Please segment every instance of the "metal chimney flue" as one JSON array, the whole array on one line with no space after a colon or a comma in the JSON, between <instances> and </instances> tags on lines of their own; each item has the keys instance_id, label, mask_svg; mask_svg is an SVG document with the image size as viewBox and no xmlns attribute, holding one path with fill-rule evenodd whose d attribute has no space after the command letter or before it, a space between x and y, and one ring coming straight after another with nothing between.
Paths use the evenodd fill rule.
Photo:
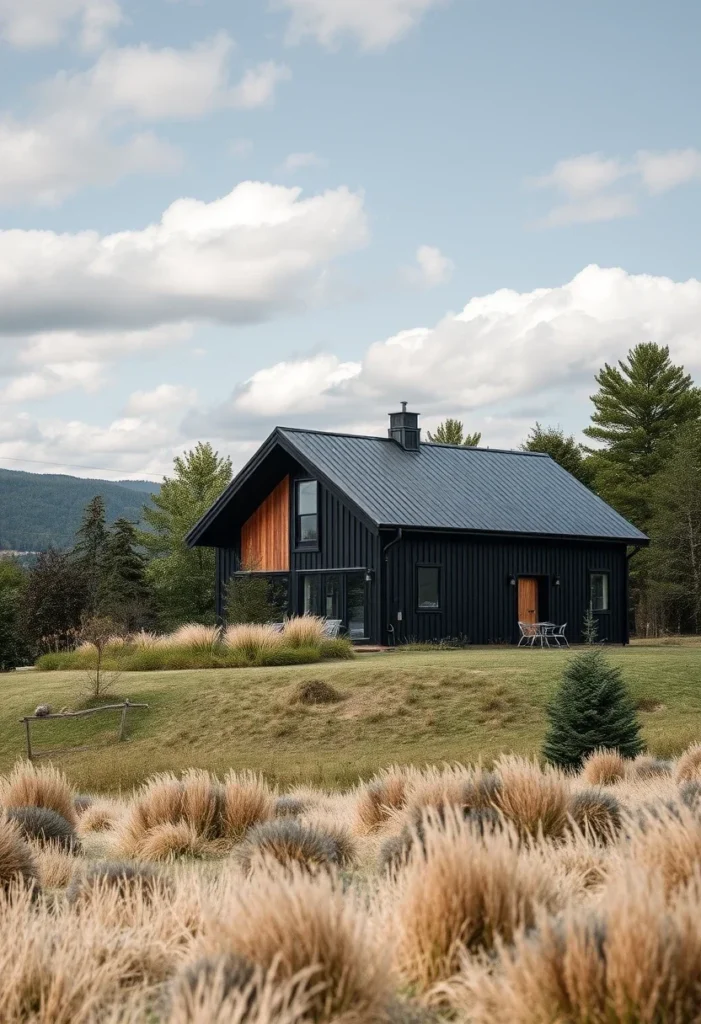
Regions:
<instances>
[{"instance_id":1,"label":"metal chimney flue","mask_svg":"<svg viewBox=\"0 0 701 1024\"><path fill-rule=\"evenodd\" d=\"M401 406L401 412L389 413L390 422L388 436L400 445L405 451L418 452L420 444L419 413L407 411L407 401L402 401Z\"/></svg>"}]
</instances>

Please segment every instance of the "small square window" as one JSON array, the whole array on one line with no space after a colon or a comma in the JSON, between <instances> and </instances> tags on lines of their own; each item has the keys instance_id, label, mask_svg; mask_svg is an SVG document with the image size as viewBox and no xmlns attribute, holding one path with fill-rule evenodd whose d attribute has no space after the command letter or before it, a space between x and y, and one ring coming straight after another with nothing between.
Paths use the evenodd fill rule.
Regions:
<instances>
[{"instance_id":1,"label":"small square window","mask_svg":"<svg viewBox=\"0 0 701 1024\"><path fill-rule=\"evenodd\" d=\"M419 610L435 610L439 608L440 604L439 596L440 590L440 569L436 566L419 566L417 569L417 584L418 606Z\"/></svg>"},{"instance_id":2,"label":"small square window","mask_svg":"<svg viewBox=\"0 0 701 1024\"><path fill-rule=\"evenodd\" d=\"M609 577L608 573L591 573L590 578L590 604L592 612L605 612L609 611Z\"/></svg>"}]
</instances>

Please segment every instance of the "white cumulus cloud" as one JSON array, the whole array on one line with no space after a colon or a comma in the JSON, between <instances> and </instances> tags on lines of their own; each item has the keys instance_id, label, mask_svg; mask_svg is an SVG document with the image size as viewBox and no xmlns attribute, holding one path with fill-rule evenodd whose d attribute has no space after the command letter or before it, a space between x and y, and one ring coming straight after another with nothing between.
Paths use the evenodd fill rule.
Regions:
<instances>
[{"instance_id":1,"label":"white cumulus cloud","mask_svg":"<svg viewBox=\"0 0 701 1024\"><path fill-rule=\"evenodd\" d=\"M30 49L57 45L71 29L76 27L79 41L85 49L95 49L104 45L109 34L123 19L121 7L115 0L0 0L0 39L19 49Z\"/></svg>"},{"instance_id":2,"label":"white cumulus cloud","mask_svg":"<svg viewBox=\"0 0 701 1024\"><path fill-rule=\"evenodd\" d=\"M672 357L698 375L701 371L701 281L674 282L668 278L629 274L622 270L589 266L565 285L521 293L506 289L472 299L459 314L445 317L432 328L418 327L370 345L358 362L344 362L339 355L327 353L262 369L233 393L230 400L207 414L189 417L186 430L235 439L263 436L277 422L334 429L340 426L383 432L385 413L405 398L421 410L429 430L446 415L459 416L473 429L484 429L487 443L517 445L537 417L578 431L585 420L572 423L572 410L577 400L583 409L594 387L594 375L606 361L614 362L640 341L650 340L670 346Z\"/></svg>"},{"instance_id":3,"label":"white cumulus cloud","mask_svg":"<svg viewBox=\"0 0 701 1024\"><path fill-rule=\"evenodd\" d=\"M144 127L144 122L196 119L220 110L250 110L272 103L278 84L290 76L286 67L271 60L250 68L236 79L230 68L233 44L228 35L221 33L186 49L156 48L145 45L106 49L89 69L81 72L61 72L38 87L39 105L26 119L0 113L0 204L31 202L47 205L56 204L87 184L111 184L123 176L138 173L161 173L176 170L182 161L179 150Z\"/></svg>"},{"instance_id":4,"label":"white cumulus cloud","mask_svg":"<svg viewBox=\"0 0 701 1024\"><path fill-rule=\"evenodd\" d=\"M422 288L433 288L449 281L455 268L453 261L444 255L439 248L427 245L422 245L416 251L416 265L406 269L405 275L410 282Z\"/></svg>"},{"instance_id":5,"label":"white cumulus cloud","mask_svg":"<svg viewBox=\"0 0 701 1024\"><path fill-rule=\"evenodd\" d=\"M639 194L657 195L695 180L701 180L701 152L692 148L659 152L640 150L627 160L616 157L606 157L600 153L591 153L558 161L550 172L527 182L531 187L552 190L565 197L567 201L553 207L541 222L542 226L554 227L577 223L587 223L612 220L633 215L639 211Z\"/></svg>"},{"instance_id":6,"label":"white cumulus cloud","mask_svg":"<svg viewBox=\"0 0 701 1024\"><path fill-rule=\"evenodd\" d=\"M448 0L274 0L274 5L290 11L291 17L289 35L292 42L297 41L306 36L314 36L324 47L334 47L345 37L352 37L364 50L382 50L403 36L418 23L429 10L444 4Z\"/></svg>"},{"instance_id":7,"label":"white cumulus cloud","mask_svg":"<svg viewBox=\"0 0 701 1024\"><path fill-rule=\"evenodd\" d=\"M102 236L94 231L60 234L49 231L11 229L0 232L0 335L56 330L141 328L190 320L214 320L231 323L259 322L282 310L301 308L317 299L330 261L366 243L368 232L362 197L343 187L303 199L300 189L246 181L220 199L207 203L191 198L180 199L167 208L160 220L141 229Z\"/></svg>"}]
</instances>

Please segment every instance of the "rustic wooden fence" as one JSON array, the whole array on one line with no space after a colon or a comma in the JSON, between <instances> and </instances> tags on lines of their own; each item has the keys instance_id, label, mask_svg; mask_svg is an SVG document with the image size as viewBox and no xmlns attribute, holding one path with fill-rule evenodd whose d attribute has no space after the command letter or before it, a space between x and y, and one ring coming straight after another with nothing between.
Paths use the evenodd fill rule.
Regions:
<instances>
[{"instance_id":1,"label":"rustic wooden fence","mask_svg":"<svg viewBox=\"0 0 701 1024\"><path fill-rule=\"evenodd\" d=\"M58 720L76 719L109 711L122 711L118 736L118 742L124 741L126 733L127 711L134 709L148 709L150 705L142 703L131 703L128 698L124 702L75 712L66 712L53 714L26 716L19 720L25 727L26 733L27 757L30 761L40 757L88 749L89 745L49 751L34 752L32 746L31 723Z\"/></svg>"}]
</instances>

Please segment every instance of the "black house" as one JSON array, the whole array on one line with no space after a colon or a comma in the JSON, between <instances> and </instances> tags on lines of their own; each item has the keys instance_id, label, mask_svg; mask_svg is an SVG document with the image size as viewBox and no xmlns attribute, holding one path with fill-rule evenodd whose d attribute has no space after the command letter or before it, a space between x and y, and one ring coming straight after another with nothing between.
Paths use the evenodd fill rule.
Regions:
<instances>
[{"instance_id":1,"label":"black house","mask_svg":"<svg viewBox=\"0 0 701 1024\"><path fill-rule=\"evenodd\" d=\"M421 443L417 414L403 410L392 414L387 438L277 427L188 536L188 545L216 548L216 611L223 617L225 584L234 576L251 571L268 576L282 615L309 613L340 620L355 641L384 644L462 636L477 644L517 641L519 621L568 623L567 637L578 642L586 610L591 607L598 620L599 638L612 643L628 642L628 566L630 555L649 542L645 536L545 454Z\"/></svg>"}]
</instances>

